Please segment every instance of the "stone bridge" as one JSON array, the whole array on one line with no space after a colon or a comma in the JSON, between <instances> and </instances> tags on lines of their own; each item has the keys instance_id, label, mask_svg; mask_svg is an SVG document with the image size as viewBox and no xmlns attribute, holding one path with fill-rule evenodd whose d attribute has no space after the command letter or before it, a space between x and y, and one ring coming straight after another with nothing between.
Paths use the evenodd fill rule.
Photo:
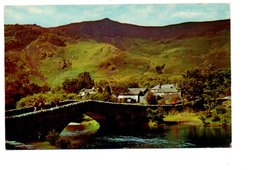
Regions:
<instances>
[{"instance_id":1,"label":"stone bridge","mask_svg":"<svg viewBox=\"0 0 260 170\"><path fill-rule=\"evenodd\" d=\"M147 124L148 120L146 116L146 112L147 108L157 109L158 107L162 107L166 110L170 110L174 107L171 105L145 105L125 103L116 103L100 101L86 100L88 101L77 101L72 103L68 103L61 106L49 108L44 110L34 111L31 109L22 109L18 110L6 111L5 123L6 129L6 140L28 141L37 139L39 132L44 136L48 133L49 130L54 129L59 132L70 122L81 122L84 114L86 114L97 121L100 125L100 131L109 130L113 130L114 128L127 129L137 129L144 128Z\"/></svg>"}]
</instances>

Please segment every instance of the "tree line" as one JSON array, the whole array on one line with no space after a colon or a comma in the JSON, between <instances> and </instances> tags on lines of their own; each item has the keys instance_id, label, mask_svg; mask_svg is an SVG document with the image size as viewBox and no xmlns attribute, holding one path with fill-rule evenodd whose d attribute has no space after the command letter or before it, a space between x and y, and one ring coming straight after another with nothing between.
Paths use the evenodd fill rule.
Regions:
<instances>
[{"instance_id":1,"label":"tree line","mask_svg":"<svg viewBox=\"0 0 260 170\"><path fill-rule=\"evenodd\" d=\"M14 101L9 101L14 103L15 102L18 107L25 107L32 104L32 100L37 100L37 96L42 100L50 102L55 99L57 101L59 97L61 100L67 97L71 99L79 99L77 94L83 89L89 89L93 87L99 90L97 93L89 95L86 99L91 99L107 101L117 101L116 96L122 93L126 93L128 90L128 88L141 87L139 82L136 80L126 82L122 82L110 81L102 80L98 82L94 82L89 73L85 71L79 74L75 78L69 79L65 79L61 87L50 89L47 85L43 86L39 86L35 84L31 83L26 79L23 81L18 81L16 85L25 87L18 96ZM181 91L181 95L185 103L191 104L193 108L206 109L209 113L217 104L217 100L222 97L231 95L231 69L217 69L211 65L205 67L192 69L185 72L182 76L177 82L179 90ZM153 104L157 103L155 96L150 92L146 96L148 103ZM12 94L11 90L12 91L16 91L16 86L12 85L13 88L7 88L6 93ZM16 97L15 95L9 98ZM40 93L42 95L37 95ZM56 97L49 97L54 96ZM17 101L22 100L19 102Z\"/></svg>"}]
</instances>

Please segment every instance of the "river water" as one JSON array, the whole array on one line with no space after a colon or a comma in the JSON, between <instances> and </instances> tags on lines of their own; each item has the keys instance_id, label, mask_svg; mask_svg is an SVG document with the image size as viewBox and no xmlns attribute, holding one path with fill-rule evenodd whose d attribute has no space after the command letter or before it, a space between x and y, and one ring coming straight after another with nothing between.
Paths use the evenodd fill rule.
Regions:
<instances>
[{"instance_id":1,"label":"river water","mask_svg":"<svg viewBox=\"0 0 260 170\"><path fill-rule=\"evenodd\" d=\"M128 148L194 148L217 147L231 147L231 127L223 127L219 126L213 127L207 127L195 125L187 125L189 124L178 125L167 125L162 129L154 129L143 131L124 131L116 130L118 131L109 132L95 136L87 140L81 147L83 149L105 149Z\"/></svg>"}]
</instances>

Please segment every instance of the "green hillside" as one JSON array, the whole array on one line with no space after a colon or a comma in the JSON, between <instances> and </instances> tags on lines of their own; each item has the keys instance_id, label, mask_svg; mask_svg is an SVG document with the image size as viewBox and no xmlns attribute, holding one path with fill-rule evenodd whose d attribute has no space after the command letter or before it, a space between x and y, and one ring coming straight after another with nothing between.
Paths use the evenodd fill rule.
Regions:
<instances>
[{"instance_id":1,"label":"green hillside","mask_svg":"<svg viewBox=\"0 0 260 170\"><path fill-rule=\"evenodd\" d=\"M112 78L119 81L123 81L131 77L154 76L161 76L171 78L175 76L181 75L184 71L193 67L201 65L204 61L208 61L209 63L213 63L220 68L230 67L230 62L229 41L228 36L222 36L213 38L195 37L182 40L171 40L154 42L150 41L137 39L131 40L124 40L128 47L125 51L106 43L99 43L93 40L68 43L67 47L62 47L57 54L50 58L47 58L42 61L41 71L45 76L49 85L54 86L61 85L65 78L71 78L75 77L80 73L87 70L96 81L103 79ZM157 74L155 67L163 64L167 65L166 66L162 74ZM64 61L71 64L71 65L63 69ZM221 44L215 42L223 42Z\"/></svg>"},{"instance_id":2,"label":"green hillside","mask_svg":"<svg viewBox=\"0 0 260 170\"><path fill-rule=\"evenodd\" d=\"M218 68L230 68L230 39L229 20L224 21L200 23L185 23L182 30L182 25L162 27L157 28L163 33L176 30L172 36L157 36L149 38L139 37L127 37L126 33L120 37L116 35L116 32L112 32L111 35L90 35L82 33L76 37L72 34L60 34L55 32L55 28L51 29L44 28L34 25L5 25L5 67L6 93L12 92L14 83L25 81L28 83L33 83L40 86L46 85L52 88L62 85L63 81L67 78L74 78L80 73L87 71L96 82L103 80L122 82L134 80L137 81L143 81L141 85L145 84L149 85L151 79L164 79L173 80L181 76L187 70L195 67L199 67L205 62L213 64ZM144 27L140 27L140 35L147 30L158 31L154 28ZM73 30L68 26L62 26L63 32L70 31L73 33L78 31ZM163 65L160 73L155 68ZM130 30L133 26L123 25ZM193 27L194 25L194 32L188 32ZM110 20L112 29L114 23ZM78 28L73 24L73 29ZM16 89L21 87L17 85Z\"/></svg>"}]
</instances>

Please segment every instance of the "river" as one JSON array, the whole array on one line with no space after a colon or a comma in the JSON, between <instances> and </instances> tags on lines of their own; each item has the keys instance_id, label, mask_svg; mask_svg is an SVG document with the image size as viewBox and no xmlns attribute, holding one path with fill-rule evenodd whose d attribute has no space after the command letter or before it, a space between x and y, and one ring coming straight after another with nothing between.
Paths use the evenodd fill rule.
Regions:
<instances>
[{"instance_id":1,"label":"river","mask_svg":"<svg viewBox=\"0 0 260 170\"><path fill-rule=\"evenodd\" d=\"M83 149L106 149L129 148L194 148L217 147L231 147L231 127L225 127L217 126L213 127L209 126L207 127L195 125L182 124L182 125L174 124L176 125L167 125L162 129L153 129L146 131L121 131L119 130L98 135L97 135L86 141L84 143L81 147Z\"/></svg>"}]
</instances>

